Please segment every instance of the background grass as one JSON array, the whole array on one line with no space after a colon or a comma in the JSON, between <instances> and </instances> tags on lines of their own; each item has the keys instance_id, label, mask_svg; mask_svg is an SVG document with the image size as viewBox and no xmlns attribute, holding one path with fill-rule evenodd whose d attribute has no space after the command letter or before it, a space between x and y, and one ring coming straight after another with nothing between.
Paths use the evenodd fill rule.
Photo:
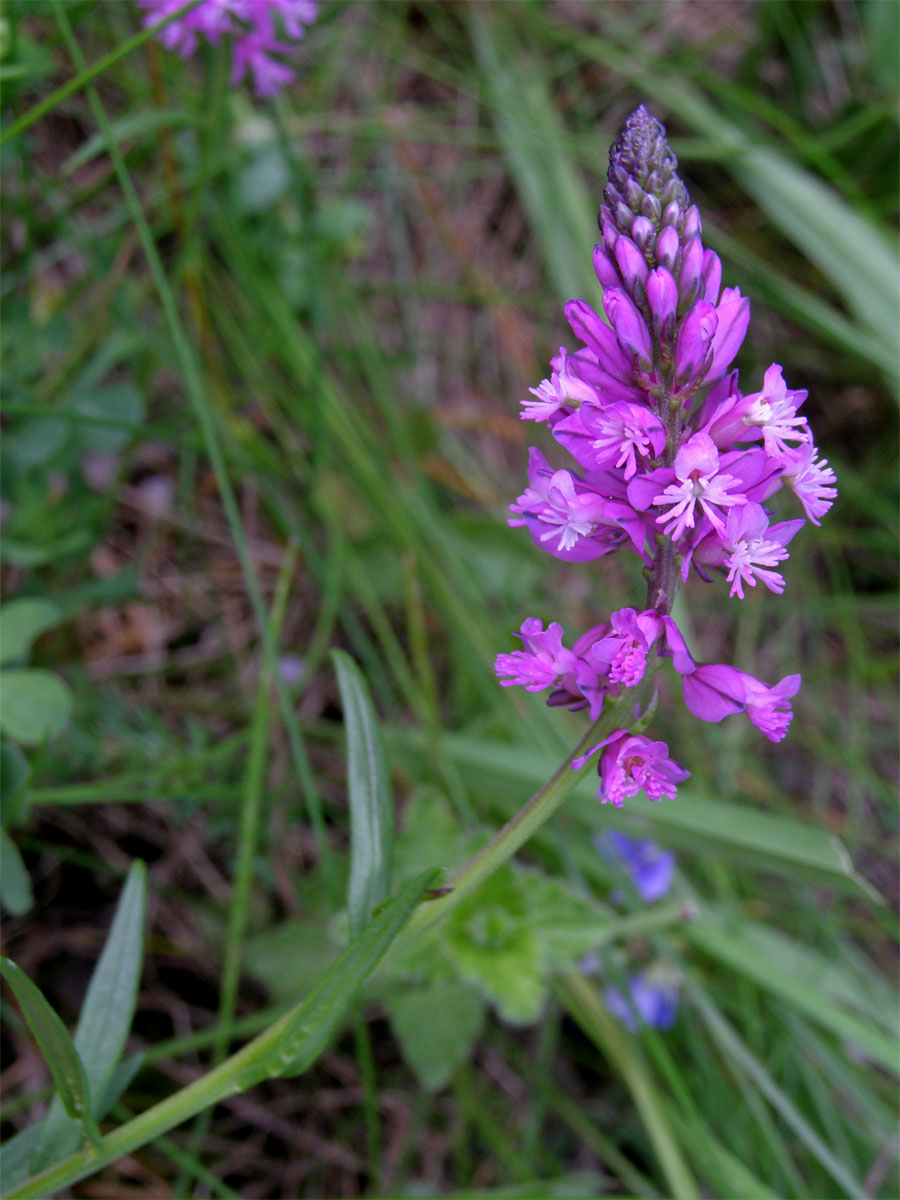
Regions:
<instances>
[{"instance_id":1,"label":"background grass","mask_svg":"<svg viewBox=\"0 0 900 1200\"><path fill-rule=\"evenodd\" d=\"M72 1025L130 860L149 863L151 928L133 1044L147 1064L119 1100L119 1120L195 1077L230 1039L306 993L322 970L343 898L348 824L340 707L329 647L346 648L367 677L384 729L399 810L425 786L449 803L465 829L494 826L517 809L580 733L582 721L497 687L490 664L527 614L558 620L575 633L644 594L635 564L607 560L585 568L554 562L505 524L505 506L522 488L526 440L517 407L567 333L561 302L599 296L589 261L608 145L625 116L642 99L666 122L709 241L754 307L739 365L748 391L773 359L810 394L805 409L842 492L820 531L807 526L792 551L785 597L751 594L742 605L694 582L684 608L700 658L733 662L769 680L804 673L789 740L774 748L746 724L699 725L664 691L655 727L693 774L677 804L608 814L584 790L530 846L525 858L600 899L615 885L589 834L615 823L678 849L675 911L657 927L616 937L603 952L608 977L652 960L683 981L680 1018L672 1032L629 1035L606 1015L593 981L559 975L540 1023L518 1027L491 1016L449 1087L425 1092L405 1065L377 995L309 1075L265 1084L81 1185L79 1194L356 1195L896 1195L895 910L897 7L891 3L649 3L328 4L296 55L298 84L267 106L230 87L221 51L185 63L150 41L100 74L96 87L164 269L163 300L87 94L74 92L3 148L4 597L53 597L66 618L37 641L32 661L63 676L75 698L67 729L30 754L28 807L6 818L29 871L35 907L5 921L5 947ZM79 70L50 4L9 0L2 74L8 118L26 111ZM42 1113L50 1079L11 1007L4 1010L6 1135ZM76 2L63 9L88 64L120 46L140 28L135 5ZM280 664L281 697L267 685L264 629ZM249 887L229 910L238 839ZM280 571L288 593L282 620L268 617ZM237 830L260 807L257 850ZM805 825L752 824L758 813Z\"/></svg>"}]
</instances>

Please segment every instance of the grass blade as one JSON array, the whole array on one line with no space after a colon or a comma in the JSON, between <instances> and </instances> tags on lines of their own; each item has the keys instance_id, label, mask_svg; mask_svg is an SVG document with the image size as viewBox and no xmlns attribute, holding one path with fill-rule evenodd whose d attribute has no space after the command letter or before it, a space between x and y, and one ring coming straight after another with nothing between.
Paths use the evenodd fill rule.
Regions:
<instances>
[{"instance_id":1,"label":"grass blade","mask_svg":"<svg viewBox=\"0 0 900 1200\"><path fill-rule=\"evenodd\" d=\"M670 1126L661 1098L632 1037L609 1015L592 985L582 976L570 973L557 984L557 994L562 1004L622 1077L631 1092L675 1200L690 1200L699 1196L695 1180L681 1153L677 1139Z\"/></svg>"},{"instance_id":2,"label":"grass blade","mask_svg":"<svg viewBox=\"0 0 900 1200\"><path fill-rule=\"evenodd\" d=\"M393 804L382 741L368 686L356 663L343 651L332 651L332 657L336 669L343 707L347 741L347 769L351 827L351 856L348 889L348 901L351 935L357 934L365 925L371 912L387 895L390 883L390 864L394 825Z\"/></svg>"}]
</instances>

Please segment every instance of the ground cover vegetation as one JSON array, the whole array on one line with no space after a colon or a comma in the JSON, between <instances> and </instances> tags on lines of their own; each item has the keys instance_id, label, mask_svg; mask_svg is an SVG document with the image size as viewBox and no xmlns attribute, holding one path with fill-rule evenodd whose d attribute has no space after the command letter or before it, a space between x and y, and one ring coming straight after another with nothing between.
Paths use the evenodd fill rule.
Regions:
<instances>
[{"instance_id":1,"label":"ground cover vegetation","mask_svg":"<svg viewBox=\"0 0 900 1200\"><path fill-rule=\"evenodd\" d=\"M0 1176L4 1196L897 1196L896 791L897 6L886 1L350 3L303 4L303 38L282 40L274 67L248 38L233 62L228 37L164 44L143 27L175 5L9 0L2 13L3 375L0 696L3 1107ZM559 810L512 857L475 859L448 895L448 881L555 772L588 728L588 717L498 684L493 664L527 614L583 631L643 596L640 561L559 562L507 523L533 440L560 466L559 448L518 414L559 346L576 349L562 306L574 296L602 308L592 259L610 141L640 102L663 121L726 281L752 300L752 323L736 360L744 380L780 363L839 482L840 496L821 526L792 541L784 595L693 583L677 623L697 655L771 679L802 673L789 738L773 745L740 717L703 725L664 677L653 729L691 769L675 799L600 805L591 763Z\"/></svg>"}]
</instances>

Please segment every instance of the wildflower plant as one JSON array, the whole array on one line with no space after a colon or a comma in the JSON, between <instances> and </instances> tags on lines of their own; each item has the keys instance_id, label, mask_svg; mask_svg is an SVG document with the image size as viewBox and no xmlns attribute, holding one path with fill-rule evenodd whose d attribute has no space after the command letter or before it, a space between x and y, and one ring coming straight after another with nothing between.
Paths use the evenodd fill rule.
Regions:
<instances>
[{"instance_id":1,"label":"wildflower plant","mask_svg":"<svg viewBox=\"0 0 900 1200\"><path fill-rule=\"evenodd\" d=\"M669 756L668 746L642 732L650 713L623 709L664 657L680 676L686 707L701 720L716 722L741 711L771 741L783 740L792 718L790 701L802 679L793 673L771 686L729 664L697 664L671 612L676 593L692 574L709 583L723 575L734 599L760 584L779 595L786 587L780 568L789 555L787 547L807 519L818 525L836 497L834 473L818 455L807 420L799 411L808 392L788 387L778 363L767 368L760 391L743 393L732 364L748 330L751 306L737 288L723 287L719 256L702 245L700 214L690 200L662 126L642 105L630 115L612 148L593 266L603 289L604 318L580 298L568 302L565 313L581 346L551 359L551 373L523 403L522 419L545 424L579 469L553 467L538 449L529 450L528 487L511 506L510 526L524 526L539 546L563 561L586 563L620 550L634 554L643 562L648 591L643 608L620 608L565 647L561 625L528 617L520 628L521 649L497 656L496 671L503 685L550 692L548 704L589 712L599 735L571 763L577 769L596 756L601 802L619 805L642 789L651 800L672 799L689 772ZM792 492L806 516L777 520L767 503L784 488Z\"/></svg>"},{"instance_id":2,"label":"wildflower plant","mask_svg":"<svg viewBox=\"0 0 900 1200\"><path fill-rule=\"evenodd\" d=\"M232 60L231 82L233 87L250 75L256 95L261 98L272 96L294 80L295 72L281 60L294 49L290 43L303 38L307 28L317 17L317 0L203 0L198 5L167 25L157 36L163 45L186 59L194 54L202 41L216 45L224 36L230 39ZM184 6L184 0L138 0L146 13L145 26L152 27Z\"/></svg>"}]
</instances>

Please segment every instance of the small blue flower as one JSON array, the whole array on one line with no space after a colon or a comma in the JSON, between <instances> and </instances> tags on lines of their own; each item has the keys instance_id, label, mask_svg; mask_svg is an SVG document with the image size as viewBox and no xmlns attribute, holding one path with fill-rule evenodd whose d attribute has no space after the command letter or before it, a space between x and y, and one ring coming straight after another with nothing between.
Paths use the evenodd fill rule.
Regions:
<instances>
[{"instance_id":1,"label":"small blue flower","mask_svg":"<svg viewBox=\"0 0 900 1200\"><path fill-rule=\"evenodd\" d=\"M611 832L595 838L595 846L611 864L621 863L626 867L641 898L648 904L664 897L669 891L674 873L675 855L664 850L653 842L633 839L619 832Z\"/></svg>"},{"instance_id":2,"label":"small blue flower","mask_svg":"<svg viewBox=\"0 0 900 1200\"><path fill-rule=\"evenodd\" d=\"M639 1026L643 1025L662 1030L670 1029L676 1021L678 1002L678 987L674 982L657 979L639 973L629 977L628 983L630 998L626 998L619 989L610 986L605 989L604 997L608 1010L632 1032L636 1032Z\"/></svg>"}]
</instances>

